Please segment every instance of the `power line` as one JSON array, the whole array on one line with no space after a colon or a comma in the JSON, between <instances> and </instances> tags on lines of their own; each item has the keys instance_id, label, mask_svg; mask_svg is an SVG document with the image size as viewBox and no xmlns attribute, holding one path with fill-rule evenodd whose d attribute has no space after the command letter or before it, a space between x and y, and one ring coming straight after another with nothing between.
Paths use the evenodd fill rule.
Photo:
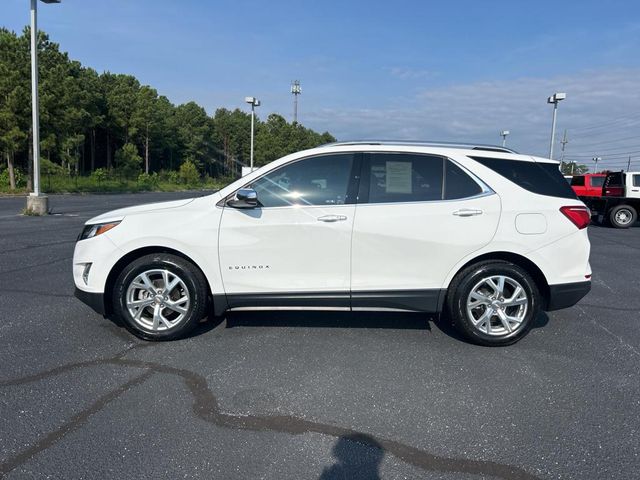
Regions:
<instances>
[{"instance_id":1,"label":"power line","mask_svg":"<svg viewBox=\"0 0 640 480\"><path fill-rule=\"evenodd\" d=\"M580 146L590 148L588 147L596 146L604 144L608 144L612 143L621 142L628 140L636 139L640 139L640 134L639 134L628 137L625 137L621 138L605 140L601 141L588 143L584 144L580 143Z\"/></svg>"},{"instance_id":2,"label":"power line","mask_svg":"<svg viewBox=\"0 0 640 480\"><path fill-rule=\"evenodd\" d=\"M635 151L617 152L613 152L603 155L609 158L626 158L630 155L634 156L640 154L640 150L633 150ZM575 154L567 155L567 158L593 158L594 154ZM597 151L598 154L602 154L602 151Z\"/></svg>"},{"instance_id":3,"label":"power line","mask_svg":"<svg viewBox=\"0 0 640 480\"><path fill-rule=\"evenodd\" d=\"M634 112L636 113L629 114L614 118L613 120L605 122L598 124L589 125L572 129L573 132L580 132L593 130L598 129L622 122L626 122L630 121L640 120L640 113Z\"/></svg>"},{"instance_id":4,"label":"power line","mask_svg":"<svg viewBox=\"0 0 640 480\"><path fill-rule=\"evenodd\" d=\"M574 156L593 155L594 153L599 154L608 154L612 155L625 154L631 154L635 152L640 149L640 145L628 145L616 147L604 148L591 148L587 147L583 148L576 148L570 155Z\"/></svg>"}]
</instances>

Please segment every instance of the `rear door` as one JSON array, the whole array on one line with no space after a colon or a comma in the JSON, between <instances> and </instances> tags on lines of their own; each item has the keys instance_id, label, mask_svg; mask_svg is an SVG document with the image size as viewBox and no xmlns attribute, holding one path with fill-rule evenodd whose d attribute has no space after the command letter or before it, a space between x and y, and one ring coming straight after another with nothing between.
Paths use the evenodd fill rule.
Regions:
<instances>
[{"instance_id":1,"label":"rear door","mask_svg":"<svg viewBox=\"0 0 640 480\"><path fill-rule=\"evenodd\" d=\"M431 311L436 311L441 286L452 267L464 257L486 245L492 239L497 227L501 209L499 197L476 180L459 165L444 157L418 154L377 152L364 155L362 176L353 230L352 251L352 309L378 307Z\"/></svg>"}]
</instances>

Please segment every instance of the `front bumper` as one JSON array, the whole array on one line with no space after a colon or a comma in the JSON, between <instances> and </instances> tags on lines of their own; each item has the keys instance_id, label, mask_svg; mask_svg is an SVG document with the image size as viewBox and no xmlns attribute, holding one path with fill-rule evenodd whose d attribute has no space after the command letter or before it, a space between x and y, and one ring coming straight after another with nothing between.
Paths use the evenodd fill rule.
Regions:
<instances>
[{"instance_id":1,"label":"front bumper","mask_svg":"<svg viewBox=\"0 0 640 480\"><path fill-rule=\"evenodd\" d=\"M100 314L104 316L106 315L106 308L103 293L98 293L83 291L76 287L74 294L76 298L77 298L90 307L95 311Z\"/></svg>"},{"instance_id":2,"label":"front bumper","mask_svg":"<svg viewBox=\"0 0 640 480\"><path fill-rule=\"evenodd\" d=\"M549 286L549 297L546 311L551 311L571 307L580 301L591 289L591 281L587 281L583 282L567 283Z\"/></svg>"}]
</instances>

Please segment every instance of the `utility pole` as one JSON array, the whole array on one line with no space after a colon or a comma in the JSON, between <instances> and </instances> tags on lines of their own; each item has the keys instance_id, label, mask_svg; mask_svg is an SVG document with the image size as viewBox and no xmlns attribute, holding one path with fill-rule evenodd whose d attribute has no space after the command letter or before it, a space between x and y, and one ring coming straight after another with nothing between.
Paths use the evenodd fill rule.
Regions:
<instances>
[{"instance_id":1,"label":"utility pole","mask_svg":"<svg viewBox=\"0 0 640 480\"><path fill-rule=\"evenodd\" d=\"M564 161L565 147L568 142L567 135L567 130L565 129L564 131L563 138L561 142L562 147L561 148L561 152L560 169L562 172L562 165Z\"/></svg>"},{"instance_id":2,"label":"utility pole","mask_svg":"<svg viewBox=\"0 0 640 480\"><path fill-rule=\"evenodd\" d=\"M290 90L294 97L293 123L297 123L298 100L298 95L302 94L300 82L299 80L294 80L291 84L291 88Z\"/></svg>"},{"instance_id":3,"label":"utility pole","mask_svg":"<svg viewBox=\"0 0 640 480\"><path fill-rule=\"evenodd\" d=\"M630 168L631 160L631 156L629 156L628 159L627 172L629 172Z\"/></svg>"},{"instance_id":4,"label":"utility pole","mask_svg":"<svg viewBox=\"0 0 640 480\"><path fill-rule=\"evenodd\" d=\"M597 165L598 163L601 159L601 157L593 157L592 160L594 161L595 165L594 169L594 173L597 173Z\"/></svg>"}]
</instances>

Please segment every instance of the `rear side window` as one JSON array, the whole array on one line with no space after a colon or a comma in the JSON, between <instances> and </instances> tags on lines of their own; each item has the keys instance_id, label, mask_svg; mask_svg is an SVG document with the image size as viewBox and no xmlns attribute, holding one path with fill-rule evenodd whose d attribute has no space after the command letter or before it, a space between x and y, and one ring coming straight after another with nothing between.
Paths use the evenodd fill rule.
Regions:
<instances>
[{"instance_id":1,"label":"rear side window","mask_svg":"<svg viewBox=\"0 0 640 480\"><path fill-rule=\"evenodd\" d=\"M365 180L368 175L368 203L380 203L411 202L441 200L443 191L443 158L434 156L402 153L370 153Z\"/></svg>"},{"instance_id":2,"label":"rear side window","mask_svg":"<svg viewBox=\"0 0 640 480\"><path fill-rule=\"evenodd\" d=\"M607 175L604 185L607 187L612 186L624 186L625 179L624 178L624 173L622 172L612 172Z\"/></svg>"},{"instance_id":3,"label":"rear side window","mask_svg":"<svg viewBox=\"0 0 640 480\"><path fill-rule=\"evenodd\" d=\"M601 177L592 177L590 178L590 182L592 187L601 187L603 186L605 177L599 176Z\"/></svg>"},{"instance_id":4,"label":"rear side window","mask_svg":"<svg viewBox=\"0 0 640 480\"><path fill-rule=\"evenodd\" d=\"M482 186L451 160L444 157L420 154L398 153L374 153L368 154L369 160L365 164L365 170L361 184L361 200L366 203L388 203L434 201L469 198L481 194L483 190Z\"/></svg>"},{"instance_id":5,"label":"rear side window","mask_svg":"<svg viewBox=\"0 0 640 480\"><path fill-rule=\"evenodd\" d=\"M633 177L633 186L636 187L640 187L640 174L634 174Z\"/></svg>"},{"instance_id":6,"label":"rear side window","mask_svg":"<svg viewBox=\"0 0 640 480\"><path fill-rule=\"evenodd\" d=\"M585 186L585 177L583 176L574 176L571 180L571 185L574 186Z\"/></svg>"},{"instance_id":7,"label":"rear side window","mask_svg":"<svg viewBox=\"0 0 640 480\"><path fill-rule=\"evenodd\" d=\"M531 161L525 161L480 157L471 157L476 161L487 167L521 187L531 192L542 195L554 197L569 198L573 199L577 198L575 193L571 187L566 181L558 168L558 164L548 163L539 163Z\"/></svg>"}]
</instances>

